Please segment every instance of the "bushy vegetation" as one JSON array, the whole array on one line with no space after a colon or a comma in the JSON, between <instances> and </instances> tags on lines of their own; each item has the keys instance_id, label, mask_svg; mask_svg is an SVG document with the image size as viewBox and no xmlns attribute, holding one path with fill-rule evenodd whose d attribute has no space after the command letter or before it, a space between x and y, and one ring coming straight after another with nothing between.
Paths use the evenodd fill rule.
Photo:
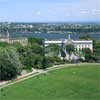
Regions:
<instances>
[{"instance_id":1,"label":"bushy vegetation","mask_svg":"<svg viewBox=\"0 0 100 100\"><path fill-rule=\"evenodd\" d=\"M0 42L0 80L9 80L14 78L19 74L20 74L22 68L25 69L32 69L32 67L37 68L45 68L49 66L49 61L44 57L43 50L44 49L42 43L42 39L29 38L29 44L27 46L23 46L19 43L9 44L4 42Z\"/></svg>"},{"instance_id":2,"label":"bushy vegetation","mask_svg":"<svg viewBox=\"0 0 100 100\"><path fill-rule=\"evenodd\" d=\"M19 73L20 75L22 65L21 64L20 62L18 53L16 52L16 48L12 47L0 47L0 80L7 80L15 78Z\"/></svg>"},{"instance_id":3,"label":"bushy vegetation","mask_svg":"<svg viewBox=\"0 0 100 100\"><path fill-rule=\"evenodd\" d=\"M60 58L59 58L55 55L59 53L58 50L58 46L54 45L53 47L51 44L50 49L50 50L54 52L56 54L51 57L45 56L45 49L44 44L42 39L33 38L29 38L28 40L28 44L27 46L23 46L19 43L9 44L4 42L0 42L0 78L1 78L0 80L7 80L15 78L19 73L20 75L21 69L32 70L30 69L35 68L44 69L53 65L54 64L60 64L61 62Z\"/></svg>"},{"instance_id":4,"label":"bushy vegetation","mask_svg":"<svg viewBox=\"0 0 100 100\"><path fill-rule=\"evenodd\" d=\"M56 44L50 44L49 46L45 47L45 54L46 52L47 56L52 57L56 56L56 58L59 54L59 50L60 52L61 47Z\"/></svg>"},{"instance_id":5,"label":"bushy vegetation","mask_svg":"<svg viewBox=\"0 0 100 100\"><path fill-rule=\"evenodd\" d=\"M93 40L93 51L92 53L89 49L85 49L83 50L84 52L85 57L87 62L91 61L94 62L100 62L100 41L98 41L88 35L83 37L82 37L79 39L92 40Z\"/></svg>"},{"instance_id":6,"label":"bushy vegetation","mask_svg":"<svg viewBox=\"0 0 100 100\"><path fill-rule=\"evenodd\" d=\"M18 51L20 55L20 59L22 63L26 69L31 67L32 69L32 67L35 68L43 69L48 67L49 66L49 62L47 57L45 57L45 56L44 52L45 54L44 49L45 49L43 44L43 40L41 39L29 38L29 44L25 47L18 48Z\"/></svg>"},{"instance_id":7,"label":"bushy vegetation","mask_svg":"<svg viewBox=\"0 0 100 100\"><path fill-rule=\"evenodd\" d=\"M70 63L83 62L82 58L77 61L74 60L70 61L64 59L66 56L65 52L64 51L62 45L61 47L56 44L52 44L47 47L45 47L43 41L45 40L41 39L33 38L29 38L28 41L28 45L24 46L23 46L19 43L10 44L2 42L0 42L0 78L1 78L0 80L7 80L15 78L19 73L20 75L21 69L31 70L32 68L43 69L44 69L51 66L55 64L57 65L58 64ZM100 42L93 41L94 48L92 53L90 49L83 49L82 51L86 62L99 62L100 60ZM74 50L74 46L72 45L67 45L65 48L69 55L71 55L72 52L76 52ZM60 51L61 53L62 58L63 56L63 60L62 61L59 57Z\"/></svg>"}]
</instances>

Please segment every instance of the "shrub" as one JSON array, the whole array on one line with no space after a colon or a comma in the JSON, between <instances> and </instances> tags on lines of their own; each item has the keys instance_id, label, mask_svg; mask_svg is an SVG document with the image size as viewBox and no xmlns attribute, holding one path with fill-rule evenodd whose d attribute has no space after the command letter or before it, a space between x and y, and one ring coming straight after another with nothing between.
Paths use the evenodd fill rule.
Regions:
<instances>
[{"instance_id":1,"label":"shrub","mask_svg":"<svg viewBox=\"0 0 100 100\"><path fill-rule=\"evenodd\" d=\"M16 49L12 47L7 47L3 48L5 47L0 47L0 80L9 80L15 78L19 73L20 75L21 70L21 66L22 66L19 60L19 57L17 53L16 54Z\"/></svg>"}]
</instances>

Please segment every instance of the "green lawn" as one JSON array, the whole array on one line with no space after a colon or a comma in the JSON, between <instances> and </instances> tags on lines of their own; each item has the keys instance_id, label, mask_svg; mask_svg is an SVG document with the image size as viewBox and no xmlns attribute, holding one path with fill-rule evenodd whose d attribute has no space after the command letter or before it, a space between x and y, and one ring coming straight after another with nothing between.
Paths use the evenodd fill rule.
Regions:
<instances>
[{"instance_id":1,"label":"green lawn","mask_svg":"<svg viewBox=\"0 0 100 100\"><path fill-rule=\"evenodd\" d=\"M100 65L82 65L80 66L73 67L67 68L59 69L55 71L49 72L46 74L40 75L22 82L15 84L15 85L4 88L4 90L0 92L0 100L100 100Z\"/></svg>"}]
</instances>

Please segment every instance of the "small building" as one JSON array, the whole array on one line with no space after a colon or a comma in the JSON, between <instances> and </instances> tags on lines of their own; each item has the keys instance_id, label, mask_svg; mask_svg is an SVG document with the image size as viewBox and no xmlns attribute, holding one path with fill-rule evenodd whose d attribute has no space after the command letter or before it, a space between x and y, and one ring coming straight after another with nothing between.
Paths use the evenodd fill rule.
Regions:
<instances>
[{"instance_id":1,"label":"small building","mask_svg":"<svg viewBox=\"0 0 100 100\"><path fill-rule=\"evenodd\" d=\"M9 32L7 32L7 36L3 37L0 37L0 42L6 42L10 44L17 43L19 43L24 46L28 44L28 39L26 38L10 38L9 36Z\"/></svg>"}]
</instances>

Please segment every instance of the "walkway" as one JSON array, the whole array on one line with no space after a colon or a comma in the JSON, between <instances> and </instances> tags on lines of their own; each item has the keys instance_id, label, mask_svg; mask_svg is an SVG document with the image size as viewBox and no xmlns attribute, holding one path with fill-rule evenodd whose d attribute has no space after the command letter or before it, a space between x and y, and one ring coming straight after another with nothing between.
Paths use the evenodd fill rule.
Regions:
<instances>
[{"instance_id":1,"label":"walkway","mask_svg":"<svg viewBox=\"0 0 100 100\"><path fill-rule=\"evenodd\" d=\"M47 73L48 71L57 70L57 69L66 68L66 67L80 66L80 65L85 65L88 64L88 65L91 64L91 63L78 63L78 64L63 64L63 65L55 65L55 66L48 68L46 70L37 70L37 69L33 69L33 71L31 73L28 73L29 74L23 75L23 76L20 76L17 79L14 80L11 80L11 81L6 81L6 82L4 82L3 84L0 84L0 89L4 88L5 87L12 85L44 73ZM92 63L93 64L93 63ZM99 65L100 65L100 64Z\"/></svg>"}]
</instances>

